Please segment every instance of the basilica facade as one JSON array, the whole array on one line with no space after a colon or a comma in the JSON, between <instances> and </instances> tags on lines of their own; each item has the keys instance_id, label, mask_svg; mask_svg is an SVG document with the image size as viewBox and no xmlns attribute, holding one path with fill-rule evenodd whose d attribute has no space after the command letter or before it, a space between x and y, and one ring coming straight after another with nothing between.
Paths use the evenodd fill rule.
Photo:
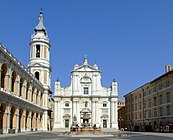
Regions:
<instances>
[{"instance_id":1,"label":"basilica facade","mask_svg":"<svg viewBox=\"0 0 173 140\"><path fill-rule=\"evenodd\" d=\"M94 126L102 128L113 128L118 129L117 107L118 97L118 87L117 83L114 79L110 88L103 87L101 84L101 72L96 64L92 66L88 64L87 58L85 57L82 65L80 67L77 63L71 73L71 82L69 87L63 88L59 80L55 82L54 105L54 130L61 128L69 128L73 125L78 125L81 127L90 126L90 127Z\"/></svg>"},{"instance_id":2,"label":"basilica facade","mask_svg":"<svg viewBox=\"0 0 173 140\"><path fill-rule=\"evenodd\" d=\"M31 37L30 46L30 61L27 69L9 52L7 48L5 48L3 44L0 44L0 133L13 133L29 131L45 130L49 130L51 125L51 111L52 113L51 104L51 99L50 76L51 72L50 59L50 46L49 40L46 29L43 24L43 15L41 10L38 25L35 27L33 36Z\"/></svg>"}]
</instances>

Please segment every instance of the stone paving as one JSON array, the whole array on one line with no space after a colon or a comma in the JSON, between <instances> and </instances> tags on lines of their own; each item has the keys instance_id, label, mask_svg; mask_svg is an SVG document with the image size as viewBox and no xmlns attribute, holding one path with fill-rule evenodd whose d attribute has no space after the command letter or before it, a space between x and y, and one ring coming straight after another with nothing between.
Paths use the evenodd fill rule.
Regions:
<instances>
[{"instance_id":1,"label":"stone paving","mask_svg":"<svg viewBox=\"0 0 173 140\"><path fill-rule=\"evenodd\" d=\"M133 132L125 131L119 132L114 130L110 130L106 129L99 133L78 133L74 132L70 133L68 129L66 129L59 131L55 131L51 132L45 131L29 132L12 134L6 134L0 135L0 140L66 140L70 139L73 140L97 140L103 139L108 140L122 139L121 140L125 139L128 140L134 139L145 140L147 137L147 140L152 140L156 138L157 140L159 137L159 140L166 139L173 139L173 133L165 133L147 132ZM26 139L23 139L24 138Z\"/></svg>"}]
</instances>

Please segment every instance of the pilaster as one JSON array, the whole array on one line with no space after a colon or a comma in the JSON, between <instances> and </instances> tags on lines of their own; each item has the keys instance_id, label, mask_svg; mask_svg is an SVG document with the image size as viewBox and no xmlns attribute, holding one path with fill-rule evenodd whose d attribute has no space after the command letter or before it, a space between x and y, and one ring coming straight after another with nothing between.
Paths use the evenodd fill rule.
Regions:
<instances>
[{"instance_id":1,"label":"pilaster","mask_svg":"<svg viewBox=\"0 0 173 140\"><path fill-rule=\"evenodd\" d=\"M15 113L16 124L15 122L14 120L15 128L15 132L18 133L19 127L19 108L17 106Z\"/></svg>"}]
</instances>

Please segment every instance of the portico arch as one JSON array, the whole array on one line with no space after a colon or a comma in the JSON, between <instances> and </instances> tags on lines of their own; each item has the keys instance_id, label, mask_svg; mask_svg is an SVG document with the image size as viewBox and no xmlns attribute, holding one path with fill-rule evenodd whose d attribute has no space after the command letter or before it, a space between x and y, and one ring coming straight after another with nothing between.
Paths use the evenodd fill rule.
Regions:
<instances>
[{"instance_id":1,"label":"portico arch","mask_svg":"<svg viewBox=\"0 0 173 140\"><path fill-rule=\"evenodd\" d=\"M38 129L38 113L36 113L36 122L35 127L37 131Z\"/></svg>"},{"instance_id":2,"label":"portico arch","mask_svg":"<svg viewBox=\"0 0 173 140\"><path fill-rule=\"evenodd\" d=\"M20 82L19 93L19 97L23 96L23 92L22 94L23 90L22 91L23 87L24 79L22 78L20 78Z\"/></svg>"},{"instance_id":3,"label":"portico arch","mask_svg":"<svg viewBox=\"0 0 173 140\"><path fill-rule=\"evenodd\" d=\"M1 87L3 88L7 86L5 82L5 80L7 72L7 65L6 64L2 64L1 69Z\"/></svg>"},{"instance_id":4,"label":"portico arch","mask_svg":"<svg viewBox=\"0 0 173 140\"><path fill-rule=\"evenodd\" d=\"M25 127L27 130L30 129L30 111L28 109L26 112L25 123Z\"/></svg>"},{"instance_id":5,"label":"portico arch","mask_svg":"<svg viewBox=\"0 0 173 140\"><path fill-rule=\"evenodd\" d=\"M17 90L16 92L15 88L16 90L15 86L16 78L17 76L15 71L13 71L12 74L11 87L11 92L15 92L13 93L17 94Z\"/></svg>"},{"instance_id":6,"label":"portico arch","mask_svg":"<svg viewBox=\"0 0 173 140\"><path fill-rule=\"evenodd\" d=\"M26 91L26 100L28 100L30 96L29 94L29 90L30 84L31 83L27 82Z\"/></svg>"},{"instance_id":7,"label":"portico arch","mask_svg":"<svg viewBox=\"0 0 173 140\"><path fill-rule=\"evenodd\" d=\"M6 105L3 103L1 103L0 106L0 131L2 134L3 130L4 128L5 130L6 124L5 123L7 118L6 117L4 114L6 109Z\"/></svg>"},{"instance_id":8,"label":"portico arch","mask_svg":"<svg viewBox=\"0 0 173 140\"><path fill-rule=\"evenodd\" d=\"M43 124L42 125L43 114L41 112L40 117L40 128L42 128Z\"/></svg>"},{"instance_id":9,"label":"portico arch","mask_svg":"<svg viewBox=\"0 0 173 140\"><path fill-rule=\"evenodd\" d=\"M16 121L14 115L15 115L16 107L14 106L11 107L10 116L10 129L16 128L15 127L16 123L15 125Z\"/></svg>"},{"instance_id":10,"label":"portico arch","mask_svg":"<svg viewBox=\"0 0 173 140\"><path fill-rule=\"evenodd\" d=\"M23 113L23 109L21 108L20 107L19 114L19 125L18 123L19 127L18 125L19 131L22 130L20 129L24 127L23 120L23 116L22 118Z\"/></svg>"},{"instance_id":11,"label":"portico arch","mask_svg":"<svg viewBox=\"0 0 173 140\"><path fill-rule=\"evenodd\" d=\"M34 126L34 112L32 112L31 117L31 130L33 130Z\"/></svg>"}]
</instances>

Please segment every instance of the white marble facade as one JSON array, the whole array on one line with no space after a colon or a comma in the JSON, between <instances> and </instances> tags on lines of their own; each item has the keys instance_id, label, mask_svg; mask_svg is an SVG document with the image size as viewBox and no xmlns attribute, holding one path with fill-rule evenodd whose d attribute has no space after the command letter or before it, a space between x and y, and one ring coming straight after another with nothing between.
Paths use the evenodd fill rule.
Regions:
<instances>
[{"instance_id":1,"label":"white marble facade","mask_svg":"<svg viewBox=\"0 0 173 140\"><path fill-rule=\"evenodd\" d=\"M87 61L86 57L85 57L82 65L80 67L77 63L74 67L74 68L71 73L71 81L70 86L65 88L61 86L61 84L59 80L58 79L55 83L54 106L54 130L58 129L59 128L68 128L72 126L72 124L78 124L79 126L88 125L93 126L95 123L97 127L106 128L113 128L118 129L117 105L118 99L118 92L117 83L114 79L110 88L106 88L101 85L101 72L96 64L93 65L95 66L90 66Z\"/></svg>"}]
</instances>

